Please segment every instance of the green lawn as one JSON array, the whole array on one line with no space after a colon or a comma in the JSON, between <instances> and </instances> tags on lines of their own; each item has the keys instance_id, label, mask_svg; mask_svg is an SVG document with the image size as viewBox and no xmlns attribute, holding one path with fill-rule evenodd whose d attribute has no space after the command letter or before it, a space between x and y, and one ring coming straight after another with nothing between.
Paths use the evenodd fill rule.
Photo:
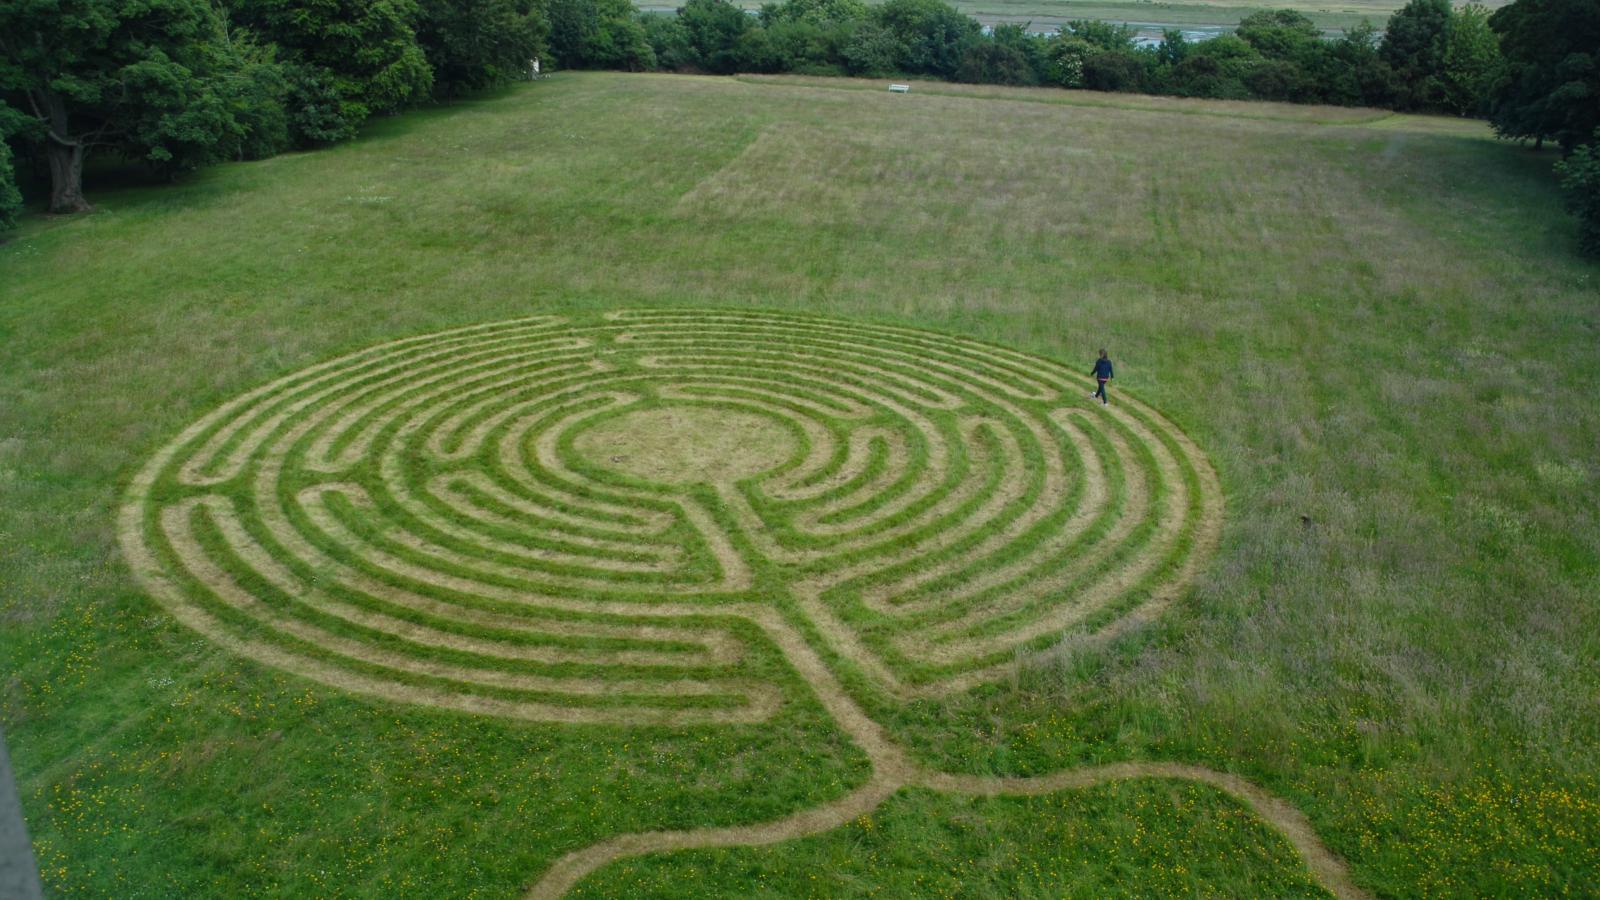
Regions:
<instances>
[{"instance_id":1,"label":"green lawn","mask_svg":"<svg viewBox=\"0 0 1600 900\"><path fill-rule=\"evenodd\" d=\"M969 774L1033 775L1117 760L1174 760L1241 774L1298 807L1365 888L1383 895L1582 895L1600 881L1600 609L1600 268L1579 261L1548 170L1554 157L1493 141L1480 124L1344 110L926 84L901 97L872 82L707 78L569 73L490 98L384 120L347 146L208 170L175 186L89 186L100 211L80 219L29 218L0 252L0 709L47 889L64 896L515 896L561 855L622 831L759 822L835 799L864 780L868 762L770 649L748 663L786 687L776 718L757 725L680 728L526 724L363 700L235 657L179 625L139 588L117 552L115 515L134 472L166 441L217 405L271 379L389 339L520 316L629 307L750 307L935 329L1088 368L1095 347L1111 348L1121 388L1167 414L1210 455L1228 499L1220 546L1195 588L1154 623L1107 646L1068 642L988 689L902 704L869 698L871 711L927 766ZM1241 895L1315 893L1289 845L1225 793L1187 781L1135 780L1035 797L978 800L908 789L852 826L775 847L651 856L611 865L578 886L581 894Z\"/></svg>"}]
</instances>

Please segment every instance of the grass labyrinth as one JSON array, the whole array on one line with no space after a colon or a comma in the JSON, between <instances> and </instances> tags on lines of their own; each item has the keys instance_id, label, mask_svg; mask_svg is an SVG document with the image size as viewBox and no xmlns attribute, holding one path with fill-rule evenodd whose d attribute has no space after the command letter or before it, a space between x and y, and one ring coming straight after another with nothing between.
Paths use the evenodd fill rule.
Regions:
<instances>
[{"instance_id":1,"label":"grass labyrinth","mask_svg":"<svg viewBox=\"0 0 1600 900\"><path fill-rule=\"evenodd\" d=\"M0 714L46 890L58 897L519 897L533 888L582 896L1327 896L1344 871L1377 896L1562 896L1600 881L1600 678L1595 596L1600 557L1595 268L1576 259L1545 154L1497 142L1473 123L1358 111L950 85L895 97L864 81L652 76L570 72L490 97L375 121L365 138L317 152L214 167L174 185L100 184L92 217L26 220L0 256ZM1118 363L1110 408L1090 404L1084 371L1101 345Z\"/></svg>"},{"instance_id":2,"label":"grass labyrinth","mask_svg":"<svg viewBox=\"0 0 1600 900\"><path fill-rule=\"evenodd\" d=\"M766 721L783 702L782 684L750 660L753 640L774 643L875 765L872 781L840 800L776 823L604 843L565 859L535 893L556 896L609 859L660 849L764 842L823 831L871 810L911 783L973 794L1028 793L1150 773L1212 781L1260 805L1248 784L1200 770L1119 768L1065 782L969 778L919 771L844 689L834 667L890 702L952 693L999 677L1020 652L1053 644L1068 630L1104 636L1149 617L1183 587L1215 545L1222 503L1215 475L1195 444L1150 408L1121 398L1111 407L1087 399L1087 379L1044 360L937 333L778 314L641 310L577 320L550 316L479 325L377 346L280 379L230 402L181 433L133 481L119 536L139 580L183 623L234 652L338 688L389 700L532 721L682 726Z\"/></svg>"},{"instance_id":3,"label":"grass labyrinth","mask_svg":"<svg viewBox=\"0 0 1600 900\"><path fill-rule=\"evenodd\" d=\"M1192 443L1152 411L1130 401L1106 407L1087 399L1084 379L1046 361L943 335L793 316L664 312L611 314L588 322L541 318L477 326L380 346L286 377L226 405L181 434L139 475L123 514L122 541L141 579L185 624L250 657L342 688L395 700L537 721L678 724L765 720L782 698L746 664L750 629L780 610L816 629L837 656L896 699L946 693L991 679L1022 650L1044 646L1067 630L1108 631L1144 617L1187 579L1214 541L1221 501L1213 473Z\"/></svg>"}]
</instances>

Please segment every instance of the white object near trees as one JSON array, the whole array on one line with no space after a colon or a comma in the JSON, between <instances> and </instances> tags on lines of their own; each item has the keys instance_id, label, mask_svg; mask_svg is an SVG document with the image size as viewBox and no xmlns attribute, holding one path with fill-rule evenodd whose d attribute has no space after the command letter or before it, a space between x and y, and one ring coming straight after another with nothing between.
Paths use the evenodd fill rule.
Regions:
<instances>
[{"instance_id":1,"label":"white object near trees","mask_svg":"<svg viewBox=\"0 0 1600 900\"><path fill-rule=\"evenodd\" d=\"M910 86L905 84L892 84L888 88L889 92L901 93L908 93L910 89Z\"/></svg>"}]
</instances>

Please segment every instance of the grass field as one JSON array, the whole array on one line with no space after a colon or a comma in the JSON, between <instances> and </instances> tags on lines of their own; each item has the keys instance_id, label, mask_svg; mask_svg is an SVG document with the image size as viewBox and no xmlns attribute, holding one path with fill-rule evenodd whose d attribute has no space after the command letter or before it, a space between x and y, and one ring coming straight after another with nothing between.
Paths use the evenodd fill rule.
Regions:
<instances>
[{"instance_id":1,"label":"grass field","mask_svg":"<svg viewBox=\"0 0 1600 900\"><path fill-rule=\"evenodd\" d=\"M1403 896L1584 894L1600 879L1600 613L1598 269L1578 260L1547 169L1554 157L1495 142L1475 123L1346 110L932 85L895 97L868 82L564 75L494 97L380 122L348 146L214 169L176 186L101 186L92 217L28 220L0 254L0 709L47 888L63 896L285 895L517 896L566 855L625 832L759 824L871 793L885 760L838 711L858 704L916 769L952 774L905 784L843 825L762 848L695 849L618 860L576 881L575 895L1321 895L1318 877L1227 779L1239 777L1295 807L1367 892ZM1197 475L1162 481L1188 458L1226 500L1214 551L1191 555L1175 535L1163 578L1198 560L1181 593L1144 627L1060 639L1016 662L1005 648L920 662L884 651L889 676L913 687L982 670L975 690L896 691L823 632L797 637L844 686L832 697L783 642L731 614L735 603L784 603L789 580L834 565L808 558L754 570L691 635L602 634L603 615L578 612L561 636L517 639L525 660L566 653L541 683L509 663L453 694L435 684L515 624L484 618L404 661L418 668L389 700L363 680L385 656L335 673L229 649L178 622L149 580L187 565L189 593L228 584L205 558L255 565L243 589L269 598L276 576L338 596L342 569L440 554L383 527L352 488L308 514L161 517L191 486L149 462L194 422L253 389L375 345L478 324L554 314L586 329L617 308L713 333L756 312L829 316L809 329L882 341L884 360L833 359L834 377L908 390L918 374L985 359L972 378L1014 380L1020 358L1083 372L1100 345L1118 362L1112 409L1145 417L1080 428L1103 462L1116 506L1209 492ZM1006 471L1038 472L1053 450L930 416L931 426L869 444L830 501L898 466L936 468L934 433L949 436L951 467L990 479L928 506L1001 496L1014 516L1046 494L1047 474L1008 494ZM594 429L539 442L539 460L630 484L674 463L630 414L601 410ZM743 650L728 670L691 662L689 676L722 685L638 719L659 670L621 652L692 656L712 625ZM589 545L504 547L476 568L525 552L600 554L640 596L651 591L650 545L617 548L594 527ZM996 797L981 787L1128 761L1167 764L1174 777L1122 777ZM349 535L323 545L328 561L279 573L251 552L287 528ZM537 702L572 708L603 665L631 666L641 688L560 725ZM728 471L778 466L849 416L835 409L821 431L763 430L772 446ZM308 460L353 458L351 481L391 476L357 437L305 447ZM847 601L845 621L867 646L894 647L904 634ZM706 495L705 532L743 533L734 498ZM130 570L118 515L163 542ZM266 496L304 496L319 483L289 469ZM705 577L728 559L710 540L684 570ZM451 473L398 460L395 478L408 483ZM302 658L325 662L333 641L300 633ZM215 446L257 468L273 462L227 437ZM895 526L890 492L855 509ZM490 716L457 712L467 695L495 700ZM929 341L927 363L910 362L899 340ZM545 514L581 515L596 498L579 496ZM822 403L797 375L790 407ZM385 637L364 652L398 655L405 646ZM748 515L788 516L776 498ZM743 353L779 356L770 338ZM983 621L963 641L995 637Z\"/></svg>"}]
</instances>

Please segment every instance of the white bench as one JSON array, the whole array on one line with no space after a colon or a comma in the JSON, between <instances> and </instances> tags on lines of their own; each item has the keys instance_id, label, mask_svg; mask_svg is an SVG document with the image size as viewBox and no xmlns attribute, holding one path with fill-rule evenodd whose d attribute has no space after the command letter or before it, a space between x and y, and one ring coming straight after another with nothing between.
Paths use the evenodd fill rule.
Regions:
<instances>
[{"instance_id":1,"label":"white bench","mask_svg":"<svg viewBox=\"0 0 1600 900\"><path fill-rule=\"evenodd\" d=\"M890 84L888 89L890 92L901 93L906 93L910 91L910 86L905 84Z\"/></svg>"}]
</instances>

